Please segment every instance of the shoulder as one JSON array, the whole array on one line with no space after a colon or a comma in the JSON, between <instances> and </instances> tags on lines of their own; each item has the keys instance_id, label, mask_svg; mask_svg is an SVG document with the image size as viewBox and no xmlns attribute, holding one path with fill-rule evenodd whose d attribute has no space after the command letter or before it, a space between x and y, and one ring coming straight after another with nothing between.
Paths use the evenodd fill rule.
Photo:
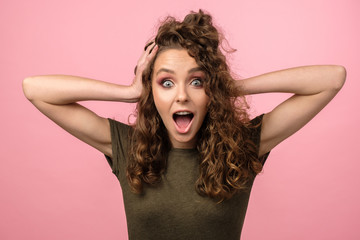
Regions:
<instances>
[{"instance_id":1,"label":"shoulder","mask_svg":"<svg viewBox=\"0 0 360 240\"><path fill-rule=\"evenodd\" d=\"M128 144L133 128L132 126L126 124L110 118L108 118L108 119L110 126L110 130L112 146L113 154L119 150L119 148L124 149L128 148Z\"/></svg>"},{"instance_id":2,"label":"shoulder","mask_svg":"<svg viewBox=\"0 0 360 240\"><path fill-rule=\"evenodd\" d=\"M247 130L248 138L251 138L251 140L255 141L255 144L258 145L260 144L260 139L261 131L263 120L264 114L261 114L252 119L245 125Z\"/></svg>"},{"instance_id":3,"label":"shoulder","mask_svg":"<svg viewBox=\"0 0 360 240\"><path fill-rule=\"evenodd\" d=\"M113 173L118 174L120 169L124 169L124 164L126 161L127 154L127 150L129 145L129 140L132 127L128 125L113 119L109 118L108 119L110 127L111 141L112 149L111 154L105 155L113 171Z\"/></svg>"},{"instance_id":4,"label":"shoulder","mask_svg":"<svg viewBox=\"0 0 360 240\"><path fill-rule=\"evenodd\" d=\"M254 127L259 127L257 126L262 124L262 121L265 114L260 114L262 115L259 115L254 118L250 120L251 125Z\"/></svg>"},{"instance_id":5,"label":"shoulder","mask_svg":"<svg viewBox=\"0 0 360 240\"><path fill-rule=\"evenodd\" d=\"M113 128L118 130L122 130L129 131L132 127L129 125L116 120L111 118L108 118L109 124L110 124L110 128Z\"/></svg>"},{"instance_id":6,"label":"shoulder","mask_svg":"<svg viewBox=\"0 0 360 240\"><path fill-rule=\"evenodd\" d=\"M248 136L255 146L256 146L257 150L258 157L261 162L264 163L268 156L270 152L271 151L263 152L262 149L262 131L263 121L265 114L262 114L257 116L251 120L248 128Z\"/></svg>"}]
</instances>

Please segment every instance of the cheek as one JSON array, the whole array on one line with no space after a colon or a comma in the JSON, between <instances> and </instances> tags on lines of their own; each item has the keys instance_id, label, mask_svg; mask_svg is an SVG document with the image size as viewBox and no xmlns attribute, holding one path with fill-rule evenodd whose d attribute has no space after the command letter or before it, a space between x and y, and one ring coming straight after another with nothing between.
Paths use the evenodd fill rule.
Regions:
<instances>
[{"instance_id":1,"label":"cheek","mask_svg":"<svg viewBox=\"0 0 360 240\"><path fill-rule=\"evenodd\" d=\"M166 96L167 95L162 92L164 91L162 91L157 88L153 88L152 92L155 106L157 110L161 117L163 117L163 115L165 112L167 108L167 104L168 102Z\"/></svg>"},{"instance_id":2,"label":"cheek","mask_svg":"<svg viewBox=\"0 0 360 240\"><path fill-rule=\"evenodd\" d=\"M210 100L209 96L206 95L205 91L200 94L195 95L196 97L196 99L193 99L199 104L197 105L203 109L207 109L207 106Z\"/></svg>"},{"instance_id":3,"label":"cheek","mask_svg":"<svg viewBox=\"0 0 360 240\"><path fill-rule=\"evenodd\" d=\"M157 107L160 97L161 96L159 92L158 85L157 87L156 83L153 82L152 85L152 91L151 89L153 97L156 107Z\"/></svg>"},{"instance_id":4,"label":"cheek","mask_svg":"<svg viewBox=\"0 0 360 240\"><path fill-rule=\"evenodd\" d=\"M159 90L155 87L155 88L152 89L152 92L155 104L157 105L159 104L157 103L162 101L162 96Z\"/></svg>"},{"instance_id":5,"label":"cheek","mask_svg":"<svg viewBox=\"0 0 360 240\"><path fill-rule=\"evenodd\" d=\"M154 86L152 91L154 99L154 101L156 101L158 105L168 105L170 104L172 99L174 99L174 97L175 91L173 91L169 89L165 89L162 87L158 85L159 86Z\"/></svg>"}]
</instances>

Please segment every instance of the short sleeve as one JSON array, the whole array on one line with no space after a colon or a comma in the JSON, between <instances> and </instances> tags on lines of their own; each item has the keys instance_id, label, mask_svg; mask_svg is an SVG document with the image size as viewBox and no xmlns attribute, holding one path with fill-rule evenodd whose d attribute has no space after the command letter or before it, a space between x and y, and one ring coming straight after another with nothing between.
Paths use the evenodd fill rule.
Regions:
<instances>
[{"instance_id":1,"label":"short sleeve","mask_svg":"<svg viewBox=\"0 0 360 240\"><path fill-rule=\"evenodd\" d=\"M252 126L250 135L253 142L256 146L257 148L257 152L259 152L260 144L261 130L262 126L262 122L264 114L261 114L250 121ZM266 160L268 157L270 153L270 151L259 157L259 161L264 165Z\"/></svg>"},{"instance_id":2,"label":"short sleeve","mask_svg":"<svg viewBox=\"0 0 360 240\"><path fill-rule=\"evenodd\" d=\"M108 120L110 125L110 129L112 146L112 158L106 155L105 156L111 168L113 173L118 176L119 172L120 169L124 169L126 165L126 161L128 153L128 147L129 131L131 127L125 124L109 118Z\"/></svg>"}]
</instances>

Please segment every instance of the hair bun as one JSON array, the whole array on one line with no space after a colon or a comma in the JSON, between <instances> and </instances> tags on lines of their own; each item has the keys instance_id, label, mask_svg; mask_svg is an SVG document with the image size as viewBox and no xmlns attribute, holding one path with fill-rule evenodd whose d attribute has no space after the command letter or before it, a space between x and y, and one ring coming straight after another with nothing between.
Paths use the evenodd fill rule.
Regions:
<instances>
[{"instance_id":1,"label":"hair bun","mask_svg":"<svg viewBox=\"0 0 360 240\"><path fill-rule=\"evenodd\" d=\"M217 67L218 63L213 59L218 57L218 48L220 40L218 30L213 25L211 16L200 9L199 12L192 12L186 16L181 22L172 17L167 17L159 28L155 41L158 45L161 52L161 48L183 48L188 50L189 54L195 58L198 63L201 62L208 66L204 68L208 68L210 64Z\"/></svg>"},{"instance_id":2,"label":"hair bun","mask_svg":"<svg viewBox=\"0 0 360 240\"><path fill-rule=\"evenodd\" d=\"M204 11L200 9L198 13L193 11L184 18L183 23L187 24L191 24L199 26L212 26L212 17L208 14L204 13Z\"/></svg>"}]
</instances>

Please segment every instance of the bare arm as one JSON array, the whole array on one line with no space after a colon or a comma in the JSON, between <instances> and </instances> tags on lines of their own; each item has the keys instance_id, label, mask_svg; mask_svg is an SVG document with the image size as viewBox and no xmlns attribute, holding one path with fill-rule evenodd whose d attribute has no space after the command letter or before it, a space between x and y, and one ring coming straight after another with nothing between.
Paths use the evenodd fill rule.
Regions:
<instances>
[{"instance_id":1,"label":"bare arm","mask_svg":"<svg viewBox=\"0 0 360 240\"><path fill-rule=\"evenodd\" d=\"M323 65L319 66L307 66L294 68L273 72L250 78L241 81L237 81L237 84L242 87L245 94L253 94L275 92L279 92L294 93L294 95L274 108L272 111L264 115L262 129L259 156L263 155L288 137L292 135L306 124L330 102L342 87L346 78L346 71L344 67L333 65Z\"/></svg>"},{"instance_id":2,"label":"bare arm","mask_svg":"<svg viewBox=\"0 0 360 240\"><path fill-rule=\"evenodd\" d=\"M93 112L77 103L78 101L94 100L111 101L132 102L136 102L140 95L142 90L141 78L142 72L146 67L148 63L155 54L155 49L150 55L149 50L145 51L138 62L137 72L132 86L126 86L114 84L87 78L71 76L59 75L35 76L24 79L23 84L23 90L26 97L45 115L61 127L74 136L97 149L112 158L112 152L110 130L108 119L99 116Z\"/></svg>"},{"instance_id":3,"label":"bare arm","mask_svg":"<svg viewBox=\"0 0 360 240\"><path fill-rule=\"evenodd\" d=\"M35 76L24 79L23 84L24 95L45 115L61 127L79 139L94 147L104 153L111 155L111 140L108 121L104 118L100 117L93 112L77 103L78 101L93 100L118 101L130 102L136 100L136 95L132 91L130 86L123 86L80 77L59 75L50 75L46 76Z\"/></svg>"},{"instance_id":4,"label":"bare arm","mask_svg":"<svg viewBox=\"0 0 360 240\"><path fill-rule=\"evenodd\" d=\"M93 100L113 101L130 102L136 102L139 93L131 86L124 86L82 77L63 75L46 75L42 76L35 76L24 79L23 84L24 95L31 101L41 100L48 103L61 105L68 104L80 101Z\"/></svg>"}]
</instances>

